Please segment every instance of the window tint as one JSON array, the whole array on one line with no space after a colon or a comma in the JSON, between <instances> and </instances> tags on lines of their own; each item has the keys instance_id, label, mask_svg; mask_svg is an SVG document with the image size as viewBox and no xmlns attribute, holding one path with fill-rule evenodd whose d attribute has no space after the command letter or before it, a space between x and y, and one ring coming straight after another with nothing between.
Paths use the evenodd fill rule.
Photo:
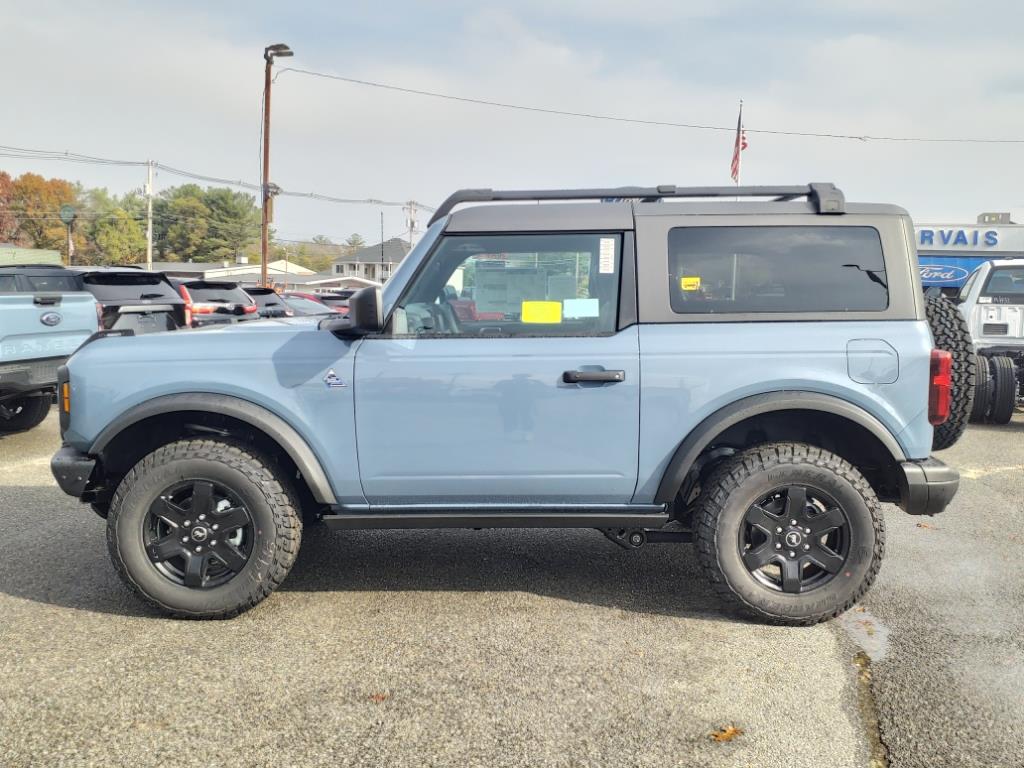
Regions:
<instances>
[{"instance_id":1,"label":"window tint","mask_svg":"<svg viewBox=\"0 0 1024 768\"><path fill-rule=\"evenodd\" d=\"M143 299L168 299L179 303L180 297L174 289L161 275L155 274L127 272L89 273L83 277L86 287L100 302L108 302Z\"/></svg>"},{"instance_id":2,"label":"window tint","mask_svg":"<svg viewBox=\"0 0 1024 768\"><path fill-rule=\"evenodd\" d=\"M262 308L269 307L276 307L283 306L282 300L276 292L271 289L249 289L245 292L254 300L258 307Z\"/></svg>"},{"instance_id":3,"label":"window tint","mask_svg":"<svg viewBox=\"0 0 1024 768\"><path fill-rule=\"evenodd\" d=\"M0 292L15 292L18 290L17 285L17 276L13 274L0 274Z\"/></svg>"},{"instance_id":4,"label":"window tint","mask_svg":"<svg viewBox=\"0 0 1024 768\"><path fill-rule=\"evenodd\" d=\"M397 335L530 336L546 335L565 336L609 334L615 331L617 314L621 236L617 234L527 234L519 235L450 235L443 238L397 308L392 331Z\"/></svg>"},{"instance_id":5,"label":"window tint","mask_svg":"<svg viewBox=\"0 0 1024 768\"><path fill-rule=\"evenodd\" d=\"M73 292L82 290L80 281L76 275L60 274L56 275L25 275L24 279L31 291L62 292Z\"/></svg>"},{"instance_id":6,"label":"window tint","mask_svg":"<svg viewBox=\"0 0 1024 768\"><path fill-rule=\"evenodd\" d=\"M840 226L758 226L754 227L692 227L671 229L668 238L670 292L671 308L677 313L769 313L847 311L880 311L888 307L888 291L880 236L875 228Z\"/></svg>"},{"instance_id":7,"label":"window tint","mask_svg":"<svg viewBox=\"0 0 1024 768\"><path fill-rule=\"evenodd\" d=\"M981 295L995 297L1004 296L1019 299L1024 299L1024 266L1020 267L1003 267L992 269Z\"/></svg>"},{"instance_id":8,"label":"window tint","mask_svg":"<svg viewBox=\"0 0 1024 768\"><path fill-rule=\"evenodd\" d=\"M194 302L228 303L248 305L253 303L251 297L243 290L234 283L219 283L193 282L184 284Z\"/></svg>"}]
</instances>

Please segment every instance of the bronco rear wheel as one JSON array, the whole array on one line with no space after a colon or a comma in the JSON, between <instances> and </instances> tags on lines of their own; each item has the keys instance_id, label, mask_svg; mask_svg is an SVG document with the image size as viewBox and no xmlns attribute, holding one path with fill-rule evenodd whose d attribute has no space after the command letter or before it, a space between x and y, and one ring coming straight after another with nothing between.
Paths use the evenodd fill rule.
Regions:
<instances>
[{"instance_id":1,"label":"bronco rear wheel","mask_svg":"<svg viewBox=\"0 0 1024 768\"><path fill-rule=\"evenodd\" d=\"M267 597L284 580L297 554L301 533L301 518L289 492L267 463L240 445L218 440L186 440L163 446L144 458L125 476L112 499L107 520L107 538L111 557L120 575L141 597L172 615L191 618L228 618L251 608Z\"/></svg>"},{"instance_id":2,"label":"bronco rear wheel","mask_svg":"<svg viewBox=\"0 0 1024 768\"><path fill-rule=\"evenodd\" d=\"M867 591L878 572L884 551L884 526L877 500L865 478L848 462L827 451L801 443L778 443L756 447L727 460L711 477L696 506L698 556L704 572L719 596L770 623L808 625L829 619L847 610Z\"/></svg>"}]
</instances>

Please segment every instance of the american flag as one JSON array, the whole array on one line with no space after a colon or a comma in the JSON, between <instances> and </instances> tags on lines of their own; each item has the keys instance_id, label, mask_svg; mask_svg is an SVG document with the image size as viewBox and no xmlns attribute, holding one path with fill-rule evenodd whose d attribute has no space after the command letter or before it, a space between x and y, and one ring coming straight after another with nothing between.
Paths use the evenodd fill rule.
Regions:
<instances>
[{"instance_id":1,"label":"american flag","mask_svg":"<svg viewBox=\"0 0 1024 768\"><path fill-rule=\"evenodd\" d=\"M733 152L731 164L731 179L739 186L741 174L741 152L747 148L747 141L742 122L742 100L740 104Z\"/></svg>"}]
</instances>

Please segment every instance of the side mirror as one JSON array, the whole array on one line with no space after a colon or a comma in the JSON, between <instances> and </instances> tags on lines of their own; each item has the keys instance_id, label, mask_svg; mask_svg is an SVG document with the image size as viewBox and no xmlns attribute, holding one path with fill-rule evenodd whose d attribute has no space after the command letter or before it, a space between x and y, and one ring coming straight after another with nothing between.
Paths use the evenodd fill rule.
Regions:
<instances>
[{"instance_id":1,"label":"side mirror","mask_svg":"<svg viewBox=\"0 0 1024 768\"><path fill-rule=\"evenodd\" d=\"M345 336L363 336L380 332L383 328L383 314L381 288L374 286L361 289L349 298L349 311L347 316L338 318L328 318L319 322L319 329L339 333Z\"/></svg>"}]
</instances>

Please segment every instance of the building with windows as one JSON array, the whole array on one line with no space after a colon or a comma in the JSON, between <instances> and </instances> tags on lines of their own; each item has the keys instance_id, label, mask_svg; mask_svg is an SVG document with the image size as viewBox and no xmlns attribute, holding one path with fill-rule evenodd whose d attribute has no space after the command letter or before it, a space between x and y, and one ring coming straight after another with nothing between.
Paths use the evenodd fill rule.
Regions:
<instances>
[{"instance_id":1,"label":"building with windows","mask_svg":"<svg viewBox=\"0 0 1024 768\"><path fill-rule=\"evenodd\" d=\"M380 283L386 282L410 250L409 243L400 238L392 238L384 242L363 247L349 254L338 257L332 263L331 274L335 277L356 277Z\"/></svg>"}]
</instances>

